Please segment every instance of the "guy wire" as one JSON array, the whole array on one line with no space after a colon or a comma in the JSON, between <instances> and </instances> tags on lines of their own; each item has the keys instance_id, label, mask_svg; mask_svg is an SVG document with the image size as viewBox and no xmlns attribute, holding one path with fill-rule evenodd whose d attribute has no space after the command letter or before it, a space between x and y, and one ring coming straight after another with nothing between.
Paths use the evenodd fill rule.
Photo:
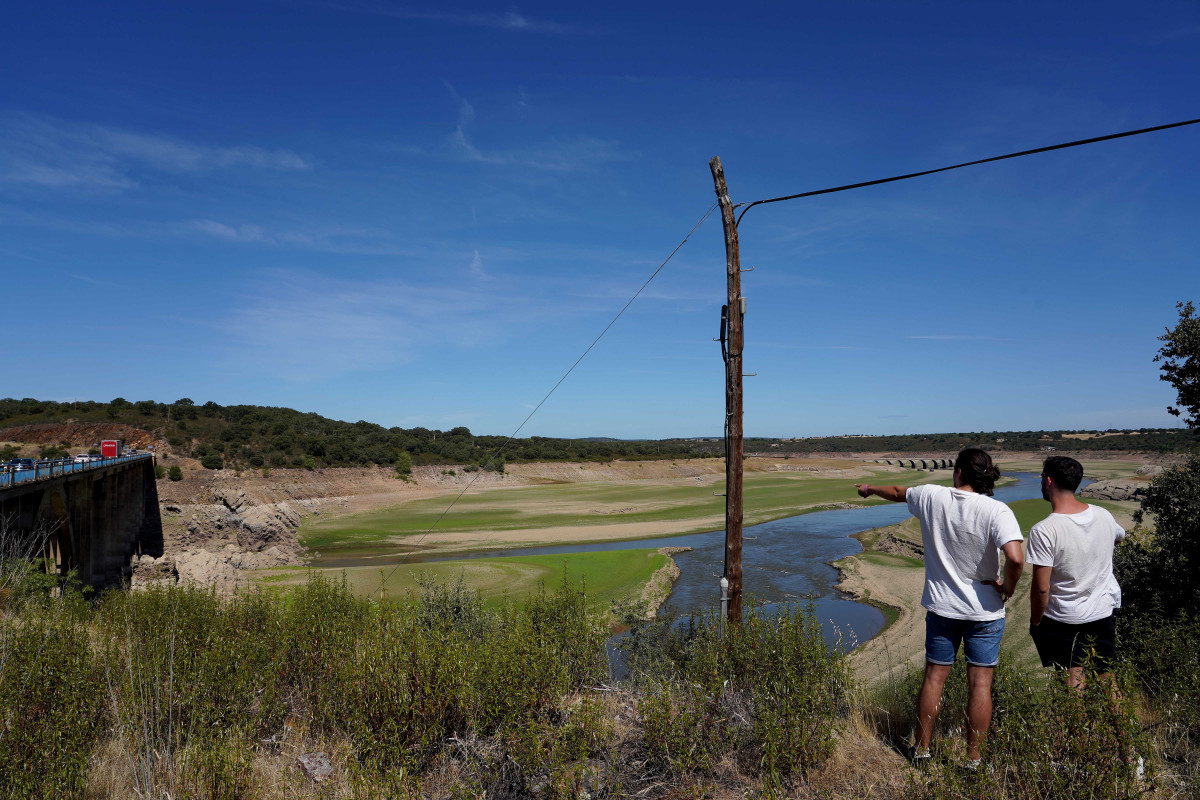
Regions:
<instances>
[{"instance_id":1,"label":"guy wire","mask_svg":"<svg viewBox=\"0 0 1200 800\"><path fill-rule=\"evenodd\" d=\"M715 201L704 213L695 225L638 289L559 379L521 423L489 457L492 461L499 456L551 396L590 352L682 247L718 206ZM478 471L428 529L423 532L416 542L409 546L414 548L439 525L442 520L472 486L477 479L482 475L482 471ZM369 595L368 599L383 589L394 573L406 561L402 558L382 580L380 586Z\"/></svg>"}]
</instances>

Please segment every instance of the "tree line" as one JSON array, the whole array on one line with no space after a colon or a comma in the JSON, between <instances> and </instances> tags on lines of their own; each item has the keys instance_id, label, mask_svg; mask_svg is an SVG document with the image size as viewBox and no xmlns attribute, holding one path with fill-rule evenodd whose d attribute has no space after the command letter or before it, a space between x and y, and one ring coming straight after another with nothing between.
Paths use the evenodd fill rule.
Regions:
<instances>
[{"instance_id":1,"label":"tree line","mask_svg":"<svg viewBox=\"0 0 1200 800\"><path fill-rule=\"evenodd\" d=\"M387 427L361 420L351 423L288 408L245 405L223 406L210 401L200 405L185 397L172 403L117 398L109 402L83 401L69 402L0 398L0 427L72 421L120 423L148 431L157 438L166 440L174 452L194 456L211 469L226 466L305 468L405 464L461 464L502 471L506 462L643 460L684 458L705 455L692 441L680 439L630 441L533 437L509 440L503 436L477 435L461 425L446 431L426 428Z\"/></svg>"},{"instance_id":2,"label":"tree line","mask_svg":"<svg viewBox=\"0 0 1200 800\"><path fill-rule=\"evenodd\" d=\"M792 440L752 437L745 438L745 452L767 455L822 453L943 453L953 455L968 447L979 447L992 452L1015 451L1037 451L1051 448L1056 451L1135 451L1161 453L1186 452L1200 446L1200 433L1186 428L1141 428L1083 431L1004 431L918 434L883 436L818 437Z\"/></svg>"},{"instance_id":3,"label":"tree line","mask_svg":"<svg viewBox=\"0 0 1200 800\"><path fill-rule=\"evenodd\" d=\"M131 401L119 397L109 402L87 401L61 402L32 399L0 398L0 427L69 421L118 423L145 430L168 443L174 452L199 458L205 466L304 468L398 464L404 467L438 464L460 464L501 471L507 462L646 460L720 456L724 447L720 437L652 440L576 439L535 436L508 441L507 437L475 434L461 425L446 431L426 428L385 427L368 421L346 422L288 408L247 405L223 406L211 401L199 404L186 397L167 404L150 400ZM1200 437L1195 430L1185 429L1142 429L1089 438L1070 438L1067 431L980 432L796 439L746 438L745 451L769 456L829 452L953 453L972 445L1000 451L1037 451L1049 446L1059 450L1134 450L1156 452L1190 451L1200 444Z\"/></svg>"}]
</instances>

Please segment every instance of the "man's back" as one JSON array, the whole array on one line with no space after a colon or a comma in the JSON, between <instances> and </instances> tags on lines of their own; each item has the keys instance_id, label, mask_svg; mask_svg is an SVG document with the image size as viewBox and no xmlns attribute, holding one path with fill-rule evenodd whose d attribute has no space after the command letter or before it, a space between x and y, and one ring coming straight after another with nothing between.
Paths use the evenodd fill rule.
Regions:
<instances>
[{"instance_id":1,"label":"man's back","mask_svg":"<svg viewBox=\"0 0 1200 800\"><path fill-rule=\"evenodd\" d=\"M1028 563L1051 568L1049 597L1044 616L1059 622L1080 624L1108 617L1120 604L1120 589L1113 575L1112 558L1115 543L1124 538L1125 532L1105 508L1089 505L1085 511L1073 514L1053 513L1031 529L1028 550Z\"/></svg>"},{"instance_id":2,"label":"man's back","mask_svg":"<svg viewBox=\"0 0 1200 800\"><path fill-rule=\"evenodd\" d=\"M1003 599L996 587L982 582L996 579L1000 572L1000 548L1009 541L1019 541L1022 537L1014 516L1005 504L978 493L930 484L909 488L905 497L910 510L921 521L926 567L926 582L921 604L927 609L948 618L982 620L1004 617Z\"/></svg>"}]
</instances>

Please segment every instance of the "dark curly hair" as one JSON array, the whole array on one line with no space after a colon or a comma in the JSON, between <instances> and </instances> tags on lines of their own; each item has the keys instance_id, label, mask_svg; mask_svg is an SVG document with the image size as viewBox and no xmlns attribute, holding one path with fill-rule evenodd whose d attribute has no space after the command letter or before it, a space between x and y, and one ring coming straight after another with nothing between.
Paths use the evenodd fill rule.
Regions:
<instances>
[{"instance_id":1,"label":"dark curly hair","mask_svg":"<svg viewBox=\"0 0 1200 800\"><path fill-rule=\"evenodd\" d=\"M1043 474L1053 479L1056 486L1075 493L1082 480L1083 469L1080 463L1071 457L1063 456L1052 456L1045 459L1043 466Z\"/></svg>"},{"instance_id":2,"label":"dark curly hair","mask_svg":"<svg viewBox=\"0 0 1200 800\"><path fill-rule=\"evenodd\" d=\"M1000 472L994 465L990 455L982 449L976 448L967 448L959 453L955 462L955 470L960 472L960 479L961 483L968 485L977 493L992 496L995 483L1000 476Z\"/></svg>"}]
</instances>

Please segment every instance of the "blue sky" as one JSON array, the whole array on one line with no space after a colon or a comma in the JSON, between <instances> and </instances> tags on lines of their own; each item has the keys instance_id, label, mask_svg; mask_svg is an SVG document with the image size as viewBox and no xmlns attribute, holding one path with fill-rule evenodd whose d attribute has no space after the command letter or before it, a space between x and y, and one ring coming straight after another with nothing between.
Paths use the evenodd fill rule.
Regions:
<instances>
[{"instance_id":1,"label":"blue sky","mask_svg":"<svg viewBox=\"0 0 1200 800\"><path fill-rule=\"evenodd\" d=\"M288 406L345 420L510 434L714 200L707 159L721 155L735 203L804 191L1200 116L1200 6L1195 3L657 3L441 5L370 0L243 2L6 3L0 44L0 305L5 317L0 396L245 403ZM769 436L1175 425L1152 357L1180 299L1198 300L1195 262L1200 246L1200 125L852 192L754 208L740 226L746 297L746 433ZM648 437L717 435L723 416L722 365L715 337L725 285L720 218L712 216L524 429L522 435Z\"/></svg>"}]
</instances>

